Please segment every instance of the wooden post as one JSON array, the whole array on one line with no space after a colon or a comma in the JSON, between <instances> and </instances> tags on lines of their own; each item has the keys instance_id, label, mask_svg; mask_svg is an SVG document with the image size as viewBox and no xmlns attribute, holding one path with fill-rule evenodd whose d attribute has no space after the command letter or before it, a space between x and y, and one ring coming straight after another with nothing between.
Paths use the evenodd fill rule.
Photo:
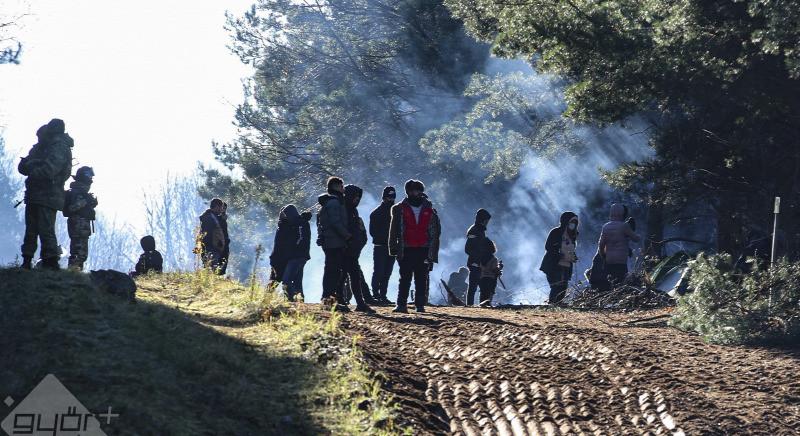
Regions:
<instances>
[{"instance_id":1,"label":"wooden post","mask_svg":"<svg viewBox=\"0 0 800 436\"><path fill-rule=\"evenodd\" d=\"M770 263L771 267L775 263L777 254L777 238L778 222L780 210L781 197L775 197L774 208L774 222L772 239L772 243Z\"/></svg>"}]
</instances>

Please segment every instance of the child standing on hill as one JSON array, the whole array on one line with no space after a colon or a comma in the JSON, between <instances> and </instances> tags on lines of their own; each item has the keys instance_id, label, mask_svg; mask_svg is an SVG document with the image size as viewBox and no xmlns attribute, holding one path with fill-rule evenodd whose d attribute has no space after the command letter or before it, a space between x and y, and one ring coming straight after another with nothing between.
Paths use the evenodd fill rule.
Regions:
<instances>
[{"instance_id":1,"label":"child standing on hill","mask_svg":"<svg viewBox=\"0 0 800 436\"><path fill-rule=\"evenodd\" d=\"M88 240L92 233L92 224L95 218L95 208L98 203L96 197L89 192L93 181L94 173L91 167L85 166L78 169L69 190L66 192L63 213L67 218L68 232L70 239L70 254L68 262L68 266L71 270L82 271L88 256L89 245Z\"/></svg>"},{"instance_id":2,"label":"child standing on hill","mask_svg":"<svg viewBox=\"0 0 800 436\"><path fill-rule=\"evenodd\" d=\"M493 241L486 239L487 247L487 253L480 262L481 272L481 276L479 284L480 292L480 307L492 307L492 301L496 288L498 280L502 273L502 263L495 255L497 248Z\"/></svg>"}]
</instances>

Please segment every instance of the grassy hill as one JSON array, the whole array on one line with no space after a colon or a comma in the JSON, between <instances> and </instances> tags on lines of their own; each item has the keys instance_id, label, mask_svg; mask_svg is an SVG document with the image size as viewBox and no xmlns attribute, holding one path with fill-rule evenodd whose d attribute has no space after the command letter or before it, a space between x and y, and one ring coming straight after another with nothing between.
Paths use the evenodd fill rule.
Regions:
<instances>
[{"instance_id":1,"label":"grassy hill","mask_svg":"<svg viewBox=\"0 0 800 436\"><path fill-rule=\"evenodd\" d=\"M401 433L394 420L395 409L364 364L356 347L339 329L339 315L324 316L283 302L266 288L244 286L202 272L151 276L139 280L138 303L132 304L95 289L85 274L4 269L0 270L0 385L0 398L22 399L47 373L53 373L91 412L105 411L109 405L121 416L103 429L110 434L390 434ZM11 411L0 403L0 420Z\"/></svg>"}]
</instances>

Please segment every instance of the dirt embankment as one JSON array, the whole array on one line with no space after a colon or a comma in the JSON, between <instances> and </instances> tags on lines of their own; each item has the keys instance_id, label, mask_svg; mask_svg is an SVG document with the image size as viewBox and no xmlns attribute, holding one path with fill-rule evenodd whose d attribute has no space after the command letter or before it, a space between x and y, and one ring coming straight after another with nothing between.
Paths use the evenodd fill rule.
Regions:
<instances>
[{"instance_id":1,"label":"dirt embankment","mask_svg":"<svg viewBox=\"0 0 800 436\"><path fill-rule=\"evenodd\" d=\"M388 376L384 387L394 393L403 408L404 419L421 434L743 434L800 434L800 352L708 345L699 338L667 327L662 319L631 324L627 321L651 317L662 312L611 315L583 312L532 310L489 310L458 308L433 308L425 315L395 315L382 308L376 316L348 314L344 326L354 335L362 336L361 345L373 367Z\"/></svg>"}]
</instances>

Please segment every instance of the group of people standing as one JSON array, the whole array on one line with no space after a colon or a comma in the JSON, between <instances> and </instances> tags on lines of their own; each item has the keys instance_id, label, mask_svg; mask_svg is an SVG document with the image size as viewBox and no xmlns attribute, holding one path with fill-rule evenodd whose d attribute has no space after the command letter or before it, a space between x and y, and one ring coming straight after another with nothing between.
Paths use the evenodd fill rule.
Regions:
<instances>
[{"instance_id":1,"label":"group of people standing","mask_svg":"<svg viewBox=\"0 0 800 436\"><path fill-rule=\"evenodd\" d=\"M336 306L339 311L347 311L351 294L356 300L356 311L370 313L374 312L371 306L395 304L394 312L407 313L407 302L413 280L415 287L413 300L417 312L424 312L428 297L429 273L438 259L439 242L441 227L437 212L425 194L424 183L410 179L405 185L406 198L395 205L397 195L394 187L388 186L383 189L381 203L370 215L369 236L358 209L364 191L356 185L345 185L341 178L332 177L327 180L326 191L318 197L319 211L316 218L317 242L325 254L322 294L323 301ZM283 283L287 297L293 299L302 294L302 272L306 261L310 259L310 228L311 212L299 213L295 205L286 205L281 212L271 257L272 278ZM373 258L374 264L371 294L359 262L360 255L367 243L370 235L373 240ZM400 266L400 282L397 302L393 303L387 298L388 284L396 261Z\"/></svg>"}]
</instances>

